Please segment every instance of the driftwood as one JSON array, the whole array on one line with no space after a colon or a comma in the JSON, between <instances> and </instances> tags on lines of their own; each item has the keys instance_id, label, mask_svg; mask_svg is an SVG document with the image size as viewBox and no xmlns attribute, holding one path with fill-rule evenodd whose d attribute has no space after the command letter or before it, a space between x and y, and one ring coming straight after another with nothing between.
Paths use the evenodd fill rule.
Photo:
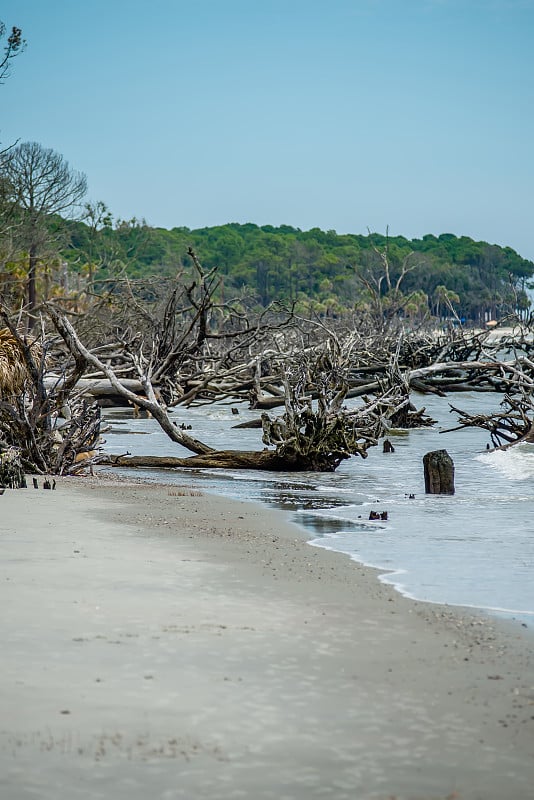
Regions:
<instances>
[{"instance_id":1,"label":"driftwood","mask_svg":"<svg viewBox=\"0 0 534 800\"><path fill-rule=\"evenodd\" d=\"M355 354L362 355L361 341L354 333L345 338L331 334L323 344L292 351L291 360L285 351L254 358L246 367L251 377L247 382L242 380L243 370L241 365L226 370L220 382L214 378L211 365L206 376L199 380L189 394L197 399L203 396L207 402L232 397L232 380L239 376L239 400L252 391L257 405L267 407L284 405L284 412L274 419L267 413L262 414L263 441L268 449L260 452L218 451L186 434L172 422L165 407L159 402L154 389L154 363L142 357L132 357L143 393L132 392L111 366L85 347L68 321L52 309L51 315L70 352L106 378L113 391L151 414L171 439L193 453L191 457L170 460L122 456L121 464L142 466L219 467L326 471L336 469L341 461L357 454L364 457L389 427L413 427L434 424L421 408L418 412L410 402L409 387L442 393L439 388L429 383L439 376L446 382L456 381L493 380L500 385L518 384L519 379L534 384L534 364L524 355L505 362L489 356L484 360L438 362L405 370L398 360L406 344L401 336L387 364L377 362L376 353L370 354L365 363L354 367ZM363 396L364 404L350 412L342 403L350 396ZM422 347L410 354L411 364L424 362ZM203 321L200 339L205 345L206 333ZM367 338L365 348L371 347Z\"/></svg>"},{"instance_id":2,"label":"driftwood","mask_svg":"<svg viewBox=\"0 0 534 800\"><path fill-rule=\"evenodd\" d=\"M262 428L262 421L261 417L259 417L254 419L232 426L233 429L257 429Z\"/></svg>"},{"instance_id":3,"label":"driftwood","mask_svg":"<svg viewBox=\"0 0 534 800\"><path fill-rule=\"evenodd\" d=\"M102 408L126 407L130 407L134 404L118 393L109 380L100 378L96 379L89 379L84 377L79 379L76 384L76 390L79 394L93 400ZM138 395L144 392L143 386L139 380L121 378L121 383L132 392ZM48 374L44 380L45 387L50 390L54 390L62 386L64 378L60 376Z\"/></svg>"},{"instance_id":4,"label":"driftwood","mask_svg":"<svg viewBox=\"0 0 534 800\"><path fill-rule=\"evenodd\" d=\"M392 414L389 420L389 424L391 428L402 429L409 429L425 427L431 427L437 422L427 415L425 407L417 410L413 404L407 398L407 402L399 410Z\"/></svg>"},{"instance_id":5,"label":"driftwood","mask_svg":"<svg viewBox=\"0 0 534 800\"><path fill-rule=\"evenodd\" d=\"M23 469L29 472L62 474L79 471L76 460L78 452L93 450L100 436L100 412L97 406L74 392L74 388L83 371L85 364L79 355L74 358L70 370L55 387L47 388L45 382L47 351L44 335L30 339L21 334L5 308L0 307L0 316L10 333L12 343L10 353L21 362L18 371L18 391L16 395L5 393L0 402L0 451L7 451L14 447L18 452Z\"/></svg>"},{"instance_id":6,"label":"driftwood","mask_svg":"<svg viewBox=\"0 0 534 800\"><path fill-rule=\"evenodd\" d=\"M484 360L462 361L442 361L411 369L400 363L395 353L390 353L385 363L368 367L351 370L347 377L348 386L346 398L360 398L383 390L383 377L391 368L394 363L407 388L423 393L434 394L444 397L449 393L470 391L485 392L506 392L517 391L520 384L529 385L534 391L534 362L524 354L516 354L513 359L503 360L493 357ZM256 386L249 394L250 409L270 410L284 405L284 395L279 393L275 396L266 394L263 384L260 392ZM415 415L410 422L407 411L405 423L397 427L414 427L434 424L430 420L424 421L423 412L417 412L421 415L418 421ZM373 380L368 380L373 371L377 378ZM310 397L316 397L314 390L310 388Z\"/></svg>"},{"instance_id":7,"label":"driftwood","mask_svg":"<svg viewBox=\"0 0 534 800\"><path fill-rule=\"evenodd\" d=\"M405 378L409 390L445 396L450 391L512 392L517 358L529 356L533 349L531 333L518 333L517 345L488 331L473 333L454 328L438 332L420 327L415 331L404 332L402 316L391 316L391 305L380 300L381 287L404 301L395 282L388 281L384 258L376 262L383 272L376 276L377 306L385 316L380 326L365 314L329 322L328 328L323 320L298 318L293 312L272 308L255 315L241 298L239 303L217 301L218 278L216 270L204 271L193 250L188 252L192 265L192 279L142 283L131 281L115 287L107 332L101 320L97 327L92 319L77 323L77 332L87 348L123 382L130 380L142 385L141 376L149 373L153 386L158 386L167 405L202 405L226 400L235 403L247 401L259 411L272 411L285 405L283 375L297 353L313 360L331 337L337 339L348 386L347 399L383 393L383 382L393 359ZM100 404L129 402L111 388L97 398ZM317 388L309 383L306 390L312 399L318 399ZM93 365L91 378L105 378L104 373ZM507 362L501 361L503 348L514 356ZM142 387L135 392L146 395ZM95 342L96 329L101 334Z\"/></svg>"},{"instance_id":8,"label":"driftwood","mask_svg":"<svg viewBox=\"0 0 534 800\"><path fill-rule=\"evenodd\" d=\"M443 449L426 453L423 459L425 484L425 492L428 494L438 494L453 495L455 492L454 479L454 465L450 456L446 450Z\"/></svg>"},{"instance_id":9,"label":"driftwood","mask_svg":"<svg viewBox=\"0 0 534 800\"><path fill-rule=\"evenodd\" d=\"M477 427L488 431L494 448L505 448L522 443L534 443L534 363L526 354L516 356L513 362L498 362L498 366L507 376L506 383L508 390L500 404L501 410L492 414L471 414L451 405L450 410L459 416L459 425L448 430L454 431L469 427Z\"/></svg>"},{"instance_id":10,"label":"driftwood","mask_svg":"<svg viewBox=\"0 0 534 800\"><path fill-rule=\"evenodd\" d=\"M286 458L282 458L274 451L268 449L261 451L241 451L237 450L215 451L207 454L192 456L184 458L148 456L110 456L102 463L114 466L172 469L173 468L197 468L246 469L276 471L302 471L302 466L298 464L291 464Z\"/></svg>"},{"instance_id":11,"label":"driftwood","mask_svg":"<svg viewBox=\"0 0 534 800\"><path fill-rule=\"evenodd\" d=\"M124 386L114 373L113 369L101 361L83 345L69 321L54 308L50 307L49 312L60 334L71 352L84 359L87 363L100 370L105 375L116 392L130 402L151 413L171 440L198 454L212 452L211 448L189 436L176 426L169 416L165 407L158 401L149 375L145 375L140 381L146 394L142 397Z\"/></svg>"},{"instance_id":12,"label":"driftwood","mask_svg":"<svg viewBox=\"0 0 534 800\"><path fill-rule=\"evenodd\" d=\"M525 391L518 397L505 396L501 402L501 411L489 415L473 414L463 411L451 405L451 412L455 412L459 417L460 425L448 431L460 430L467 427L477 427L488 431L493 445L495 449L506 449L514 445L525 443L534 443L534 402L532 396Z\"/></svg>"},{"instance_id":13,"label":"driftwood","mask_svg":"<svg viewBox=\"0 0 534 800\"><path fill-rule=\"evenodd\" d=\"M345 459L357 454L365 458L369 447L375 446L383 433L389 417L407 402L394 386L379 397L354 410L347 410L343 405L348 387L340 363L340 354L337 341L333 338L314 361L303 355L284 376L285 413L280 417L272 420L266 413L262 416L263 443L276 449L252 453L240 451L216 451L204 443L190 437L170 419L167 409L157 400L149 371L139 376L146 396L138 396L125 387L110 368L83 345L71 324L54 309L49 309L54 322L70 351L82 358L91 366L102 371L117 392L150 413L171 440L194 453L196 457L174 461L173 466L190 467L204 466L280 470L332 471ZM310 382L317 387L318 398L314 407L306 388ZM131 460L127 463L147 466L157 462L144 459Z\"/></svg>"},{"instance_id":14,"label":"driftwood","mask_svg":"<svg viewBox=\"0 0 534 800\"><path fill-rule=\"evenodd\" d=\"M402 312L405 299L389 272L386 252L376 262L382 272L368 276L368 289L373 291L375 317L367 312L329 322L319 318L307 319L273 308L254 314L244 295L237 303L217 300L218 270L205 271L190 249L191 273L185 280L114 283L112 292L94 304L91 315L77 317L76 330L63 310L52 305L43 307L55 327L41 337L45 354L58 376L46 382L43 367L24 340L19 342L24 362L24 394L0 403L0 445L22 444L26 464L40 471L68 471L109 458L99 451L100 413L94 402L131 405L151 414L170 438L194 455L172 462L181 466L226 466L265 469L331 470L353 455L364 456L391 427L410 428L434 423L413 405L410 392L439 394L464 390L506 392L512 403L523 402L522 407L509 407L490 431L494 442L528 440L532 427L525 397L534 390L533 336L529 331L509 341L484 332L471 334L462 330L405 332ZM262 419L242 426L262 426L265 449L252 454L241 450L219 452L184 432L169 416L169 406L226 402L234 405L248 400L261 412ZM412 267L407 261L401 271L401 280ZM351 410L344 404L349 397L357 401ZM461 427L473 423L464 415Z\"/></svg>"}]
</instances>

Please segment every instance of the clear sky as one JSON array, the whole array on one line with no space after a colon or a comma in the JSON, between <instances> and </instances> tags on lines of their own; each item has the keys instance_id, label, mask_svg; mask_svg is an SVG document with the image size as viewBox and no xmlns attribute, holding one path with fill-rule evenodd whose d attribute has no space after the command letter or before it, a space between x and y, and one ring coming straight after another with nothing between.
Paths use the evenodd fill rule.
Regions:
<instances>
[{"instance_id":1,"label":"clear sky","mask_svg":"<svg viewBox=\"0 0 534 800\"><path fill-rule=\"evenodd\" d=\"M510 246L534 260L533 206L534 172L534 0L126 0L0 0L0 20L22 28L28 49L14 61L9 79L0 89L0 137L4 146L15 140L38 142L63 154L72 167L87 174L91 200L103 200L117 218L145 218L151 225L200 227L228 222L248 222L363 233L368 229L411 237L449 232Z\"/></svg>"}]
</instances>

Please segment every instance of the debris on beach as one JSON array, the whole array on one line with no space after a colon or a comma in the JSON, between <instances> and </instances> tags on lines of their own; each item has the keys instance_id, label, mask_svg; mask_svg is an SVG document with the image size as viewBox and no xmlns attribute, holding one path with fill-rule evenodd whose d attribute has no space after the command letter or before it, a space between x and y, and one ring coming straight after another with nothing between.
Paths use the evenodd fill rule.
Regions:
<instances>
[{"instance_id":1,"label":"debris on beach","mask_svg":"<svg viewBox=\"0 0 534 800\"><path fill-rule=\"evenodd\" d=\"M24 488L25 482L25 476L21 461L19 448L14 447L8 447L0 453L0 487L13 489L20 488Z\"/></svg>"},{"instance_id":2,"label":"debris on beach","mask_svg":"<svg viewBox=\"0 0 534 800\"><path fill-rule=\"evenodd\" d=\"M387 521L388 519L388 512L386 511L379 512L371 511L369 515L369 520L375 521L378 520Z\"/></svg>"}]
</instances>

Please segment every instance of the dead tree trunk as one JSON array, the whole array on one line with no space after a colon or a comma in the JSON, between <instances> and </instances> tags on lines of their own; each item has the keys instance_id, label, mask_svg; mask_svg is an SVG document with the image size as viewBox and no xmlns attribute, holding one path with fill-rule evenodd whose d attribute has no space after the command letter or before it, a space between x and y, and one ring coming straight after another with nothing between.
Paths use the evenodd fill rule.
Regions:
<instances>
[{"instance_id":1,"label":"dead tree trunk","mask_svg":"<svg viewBox=\"0 0 534 800\"><path fill-rule=\"evenodd\" d=\"M270 471L302 471L306 469L302 461L292 462L286 457L280 457L274 450L254 451L226 450L228 451L214 451L208 454L191 456L184 458L148 456L119 456L111 455L102 463L117 466L167 469L180 468L193 468L248 469ZM311 465L308 471L313 471Z\"/></svg>"},{"instance_id":2,"label":"dead tree trunk","mask_svg":"<svg viewBox=\"0 0 534 800\"><path fill-rule=\"evenodd\" d=\"M450 456L447 451L443 450L432 451L426 454L423 459L425 483L425 492L428 494L441 494L452 495L455 493L454 480L454 465Z\"/></svg>"},{"instance_id":3,"label":"dead tree trunk","mask_svg":"<svg viewBox=\"0 0 534 800\"><path fill-rule=\"evenodd\" d=\"M39 340L20 335L4 308L0 306L0 317L7 327L0 332L0 362L5 368L0 385L0 423L0 450L16 449L19 454L22 466L28 472L60 474L77 470L76 461L78 453L92 451L98 441L100 430L100 412L97 406L89 403L73 390L85 367L85 363L78 354L73 364L65 368L65 374L47 386L44 379L47 359L47 344L43 331ZM6 375L15 375L15 382L6 380Z\"/></svg>"},{"instance_id":4,"label":"dead tree trunk","mask_svg":"<svg viewBox=\"0 0 534 800\"><path fill-rule=\"evenodd\" d=\"M449 429L454 431L469 427L479 427L489 432L494 448L505 449L517 444L534 442L534 403L529 386L523 386L519 397L505 396L501 403L502 411L490 415L470 414L451 405L451 410L460 416L460 424L457 428Z\"/></svg>"},{"instance_id":5,"label":"dead tree trunk","mask_svg":"<svg viewBox=\"0 0 534 800\"><path fill-rule=\"evenodd\" d=\"M333 471L345 459L357 454L365 458L369 448L376 445L380 436L384 433L388 418L406 402L396 387L359 408L349 411L343 405L348 385L338 364L339 356L335 339L329 341L323 351L311 361L307 355L297 360L285 377L285 414L273 420L265 413L262 418L264 444L276 449L256 452L230 451L218 451L187 435L172 422L165 407L158 402L151 382L150 365L142 373L138 362L139 376L147 397L140 397L124 387L111 368L84 347L70 323L54 309L50 309L51 316L69 349L104 374L118 393L150 412L171 440L196 454L194 458L180 459L172 462L142 458L127 461L130 465L151 466L157 463L161 466L242 468L268 470ZM309 380L319 394L315 407L307 392Z\"/></svg>"}]
</instances>

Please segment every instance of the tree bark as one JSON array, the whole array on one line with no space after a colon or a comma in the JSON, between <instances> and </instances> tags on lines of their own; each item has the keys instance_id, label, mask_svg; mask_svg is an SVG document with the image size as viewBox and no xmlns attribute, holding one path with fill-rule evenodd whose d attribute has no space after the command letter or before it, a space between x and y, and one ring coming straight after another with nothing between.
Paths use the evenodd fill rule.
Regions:
<instances>
[{"instance_id":1,"label":"tree bark","mask_svg":"<svg viewBox=\"0 0 534 800\"><path fill-rule=\"evenodd\" d=\"M455 493L454 480L454 463L445 449L428 452L423 458L425 482L425 492L428 494L441 494L452 495Z\"/></svg>"},{"instance_id":2,"label":"tree bark","mask_svg":"<svg viewBox=\"0 0 534 800\"><path fill-rule=\"evenodd\" d=\"M330 470L325 470L323 465L319 465L314 459L302 457L297 459L292 459L281 457L274 451L270 450L258 451L248 451L231 450L227 451L213 451L209 453L183 458L151 456L121 456L111 455L108 460L99 462L113 466L137 467L169 469L176 468L198 468L253 469L265 471L332 471L336 468L332 466Z\"/></svg>"},{"instance_id":3,"label":"tree bark","mask_svg":"<svg viewBox=\"0 0 534 800\"><path fill-rule=\"evenodd\" d=\"M36 283L37 281L37 262L38 264L37 248L35 245L31 245L29 250L28 267L28 281L27 288L28 298L28 322L27 327L29 332L32 330L35 324L34 311L37 305Z\"/></svg>"}]
</instances>

